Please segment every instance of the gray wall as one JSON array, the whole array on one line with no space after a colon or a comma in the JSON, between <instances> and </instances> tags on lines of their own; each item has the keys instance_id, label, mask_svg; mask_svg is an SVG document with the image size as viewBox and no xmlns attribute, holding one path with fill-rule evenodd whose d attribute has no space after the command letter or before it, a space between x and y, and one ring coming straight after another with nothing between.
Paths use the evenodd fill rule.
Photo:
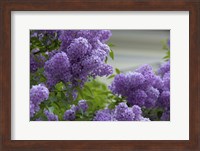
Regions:
<instances>
[{"instance_id":1,"label":"gray wall","mask_svg":"<svg viewBox=\"0 0 200 151\"><path fill-rule=\"evenodd\" d=\"M153 66L155 70L158 66L163 60L162 58L165 56L166 50L163 50L161 41L164 40L168 39L170 36L170 31L168 30L112 30L112 36L109 41L111 43L115 45L116 46L112 47L113 50L115 54L115 58L113 62L110 58L108 63L115 67L116 67L123 71L126 71L134 69L139 66L145 64L149 64Z\"/></svg>"}]
</instances>

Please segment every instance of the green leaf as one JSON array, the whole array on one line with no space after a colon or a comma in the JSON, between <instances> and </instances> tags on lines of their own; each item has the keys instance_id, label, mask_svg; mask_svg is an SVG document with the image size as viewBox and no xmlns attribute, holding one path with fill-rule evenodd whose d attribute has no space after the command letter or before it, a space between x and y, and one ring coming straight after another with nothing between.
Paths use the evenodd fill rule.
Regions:
<instances>
[{"instance_id":1,"label":"green leaf","mask_svg":"<svg viewBox=\"0 0 200 151\"><path fill-rule=\"evenodd\" d=\"M81 88L77 87L78 93L79 94L80 94L81 99L84 99L84 96Z\"/></svg>"},{"instance_id":2,"label":"green leaf","mask_svg":"<svg viewBox=\"0 0 200 151\"><path fill-rule=\"evenodd\" d=\"M111 43L108 43L109 48L110 47L114 47L115 45Z\"/></svg>"},{"instance_id":3,"label":"green leaf","mask_svg":"<svg viewBox=\"0 0 200 151\"><path fill-rule=\"evenodd\" d=\"M107 78L108 79L110 79L115 77L115 74L112 75Z\"/></svg>"},{"instance_id":4,"label":"green leaf","mask_svg":"<svg viewBox=\"0 0 200 151\"><path fill-rule=\"evenodd\" d=\"M109 56L113 59L111 60L114 60L114 54L113 50L110 50Z\"/></svg>"},{"instance_id":5,"label":"green leaf","mask_svg":"<svg viewBox=\"0 0 200 151\"><path fill-rule=\"evenodd\" d=\"M84 88L88 90L88 93L89 91L92 96L94 95L92 91L89 86L85 85Z\"/></svg>"},{"instance_id":6,"label":"green leaf","mask_svg":"<svg viewBox=\"0 0 200 151\"><path fill-rule=\"evenodd\" d=\"M61 98L64 99L66 98L65 94L62 90L61 94Z\"/></svg>"},{"instance_id":7,"label":"green leaf","mask_svg":"<svg viewBox=\"0 0 200 151\"><path fill-rule=\"evenodd\" d=\"M116 73L119 74L121 73L119 69L117 68L115 68Z\"/></svg>"},{"instance_id":8,"label":"green leaf","mask_svg":"<svg viewBox=\"0 0 200 151\"><path fill-rule=\"evenodd\" d=\"M63 90L64 86L65 85L61 82L57 83L55 86L56 90L61 91Z\"/></svg>"}]
</instances>

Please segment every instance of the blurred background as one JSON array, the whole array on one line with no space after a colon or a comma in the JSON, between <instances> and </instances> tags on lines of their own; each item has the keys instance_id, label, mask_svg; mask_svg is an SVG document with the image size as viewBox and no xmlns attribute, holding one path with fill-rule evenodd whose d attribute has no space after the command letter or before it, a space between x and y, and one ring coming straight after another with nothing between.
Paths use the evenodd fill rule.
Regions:
<instances>
[{"instance_id":1,"label":"blurred background","mask_svg":"<svg viewBox=\"0 0 200 151\"><path fill-rule=\"evenodd\" d=\"M108 64L109 64L116 68L120 69L120 71L124 72L128 71L133 70L139 66L144 64L148 64L152 65L154 70L156 70L163 61L163 59L162 59L166 54L166 50L161 49L163 46L162 41L166 41L170 36L170 31L168 30L112 30L112 35L109 41L107 42L113 44L116 46L110 48L113 50L115 58L113 62L109 57Z\"/></svg>"}]
</instances>

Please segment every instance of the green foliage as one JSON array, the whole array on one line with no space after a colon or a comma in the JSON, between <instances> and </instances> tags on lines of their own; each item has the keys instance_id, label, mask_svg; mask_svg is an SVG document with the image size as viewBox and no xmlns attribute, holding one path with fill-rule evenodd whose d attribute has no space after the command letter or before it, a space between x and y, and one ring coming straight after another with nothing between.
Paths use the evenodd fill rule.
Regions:
<instances>
[{"instance_id":1,"label":"green foliage","mask_svg":"<svg viewBox=\"0 0 200 151\"><path fill-rule=\"evenodd\" d=\"M80 114L77 115L77 119L75 120L92 120L93 116L94 116L96 111L107 107L112 108L118 103L123 101L122 99L112 94L110 90L107 87L107 85L101 82L96 80L91 80L93 81L86 82L83 88L82 89L78 88L78 96L76 104L79 100L83 99L87 100L89 107L87 111L84 115Z\"/></svg>"},{"instance_id":2,"label":"green foliage","mask_svg":"<svg viewBox=\"0 0 200 151\"><path fill-rule=\"evenodd\" d=\"M150 119L151 120L156 121L160 121L160 119L162 115L164 110L161 108L147 108L149 109L145 108L142 108L143 116Z\"/></svg>"},{"instance_id":3,"label":"green foliage","mask_svg":"<svg viewBox=\"0 0 200 151\"><path fill-rule=\"evenodd\" d=\"M110 47L114 47L115 45L111 43L108 43L109 48Z\"/></svg>"},{"instance_id":4,"label":"green foliage","mask_svg":"<svg viewBox=\"0 0 200 151\"><path fill-rule=\"evenodd\" d=\"M162 58L166 61L168 61L170 58L170 52L169 49L166 53L166 56Z\"/></svg>"},{"instance_id":5,"label":"green foliage","mask_svg":"<svg viewBox=\"0 0 200 151\"><path fill-rule=\"evenodd\" d=\"M57 35L52 36L45 34L44 35L40 40L38 37L31 37L30 42L31 43L30 47L30 51L32 51L34 49L39 49L39 52L35 52L37 53L41 53L49 51L49 52L53 50L55 50L59 48L61 43L57 38L55 40L54 36L56 37Z\"/></svg>"},{"instance_id":6,"label":"green foliage","mask_svg":"<svg viewBox=\"0 0 200 151\"><path fill-rule=\"evenodd\" d=\"M110 50L109 56L113 59L111 60L114 60L114 54L113 50Z\"/></svg>"},{"instance_id":7,"label":"green foliage","mask_svg":"<svg viewBox=\"0 0 200 151\"><path fill-rule=\"evenodd\" d=\"M39 83L45 83L46 81L46 77L44 75L44 68L40 68L34 73L30 73L30 86L35 85L37 85Z\"/></svg>"},{"instance_id":8,"label":"green foliage","mask_svg":"<svg viewBox=\"0 0 200 151\"><path fill-rule=\"evenodd\" d=\"M162 49L166 50L166 55L162 58L166 61L168 61L170 58L170 49L167 43L168 41L168 39L161 41L163 46Z\"/></svg>"},{"instance_id":9,"label":"green foliage","mask_svg":"<svg viewBox=\"0 0 200 151\"><path fill-rule=\"evenodd\" d=\"M119 74L122 72L117 68L115 68L116 73Z\"/></svg>"}]
</instances>

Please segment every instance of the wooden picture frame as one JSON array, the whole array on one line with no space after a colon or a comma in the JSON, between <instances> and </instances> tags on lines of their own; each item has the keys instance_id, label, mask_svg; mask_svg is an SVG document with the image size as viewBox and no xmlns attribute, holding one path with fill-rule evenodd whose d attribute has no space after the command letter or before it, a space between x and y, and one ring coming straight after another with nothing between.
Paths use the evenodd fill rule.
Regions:
<instances>
[{"instance_id":1,"label":"wooden picture frame","mask_svg":"<svg viewBox=\"0 0 200 151\"><path fill-rule=\"evenodd\" d=\"M11 150L28 150L26 151L35 150L89 150L149 150L174 150L195 151L200 150L200 0L175 0L173 1L169 0L165 1L159 0L147 0L143 1L133 0L128 0L124 1L120 0L106 0L108 1L92 0L49 0L1 0L0 5L0 40L0 70L0 83L1 81L0 93L0 150L4 151ZM66 141L62 140L50 141L35 141L25 140L21 141L15 140L11 140L11 12L13 11L189 11L189 85L189 140L129 140L125 141L115 140L108 141L104 140L103 141L91 140Z\"/></svg>"}]
</instances>

